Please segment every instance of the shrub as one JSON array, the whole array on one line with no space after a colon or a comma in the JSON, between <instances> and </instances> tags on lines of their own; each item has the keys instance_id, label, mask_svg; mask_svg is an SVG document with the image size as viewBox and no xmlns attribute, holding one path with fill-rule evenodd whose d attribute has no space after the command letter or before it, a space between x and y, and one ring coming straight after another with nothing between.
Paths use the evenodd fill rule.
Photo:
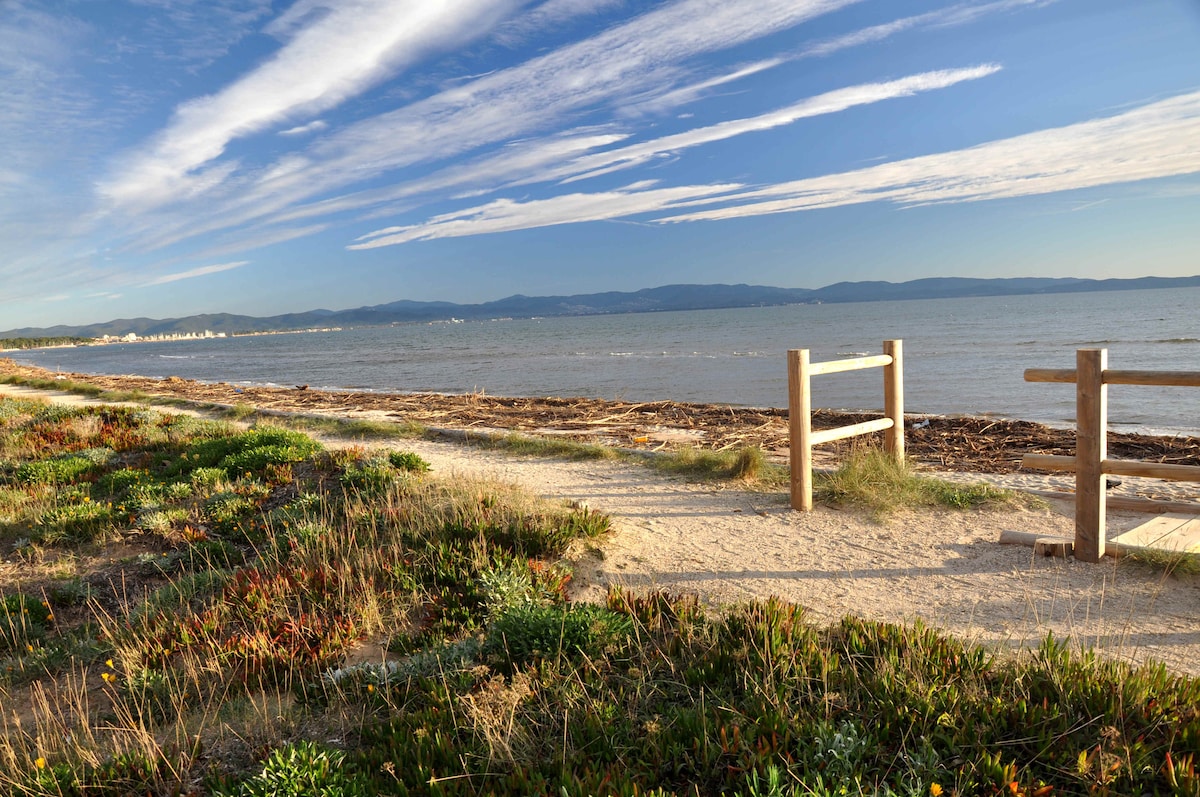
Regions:
<instances>
[{"instance_id":1,"label":"shrub","mask_svg":"<svg viewBox=\"0 0 1200 797\"><path fill-rule=\"evenodd\" d=\"M192 471L190 475L192 489L197 494L204 496L210 495L228 487L227 475L223 468L207 467L201 467Z\"/></svg>"},{"instance_id":2,"label":"shrub","mask_svg":"<svg viewBox=\"0 0 1200 797\"><path fill-rule=\"evenodd\" d=\"M165 485L151 481L136 483L129 488L124 499L120 503L120 508L124 511L132 513L148 512L160 509L167 500Z\"/></svg>"},{"instance_id":3,"label":"shrub","mask_svg":"<svg viewBox=\"0 0 1200 797\"><path fill-rule=\"evenodd\" d=\"M361 775L347 771L345 764L345 753L305 740L274 751L266 759L262 771L231 790L216 792L227 797L303 797L309 795L322 795L326 797L365 797L374 793Z\"/></svg>"},{"instance_id":4,"label":"shrub","mask_svg":"<svg viewBox=\"0 0 1200 797\"><path fill-rule=\"evenodd\" d=\"M630 634L632 625L628 618L592 604L519 605L498 617L489 628L482 650L485 657L502 671L509 673L536 660L562 658L576 661L584 657L598 657L607 645Z\"/></svg>"},{"instance_id":5,"label":"shrub","mask_svg":"<svg viewBox=\"0 0 1200 797\"><path fill-rule=\"evenodd\" d=\"M172 721L178 716L180 707L188 704L186 690L178 683L172 672L157 669L139 668L120 682L119 693L131 715L147 725Z\"/></svg>"},{"instance_id":6,"label":"shrub","mask_svg":"<svg viewBox=\"0 0 1200 797\"><path fill-rule=\"evenodd\" d=\"M61 404L51 404L43 407L33 418L33 423L39 425L50 425L82 416L87 411L83 408Z\"/></svg>"},{"instance_id":7,"label":"shrub","mask_svg":"<svg viewBox=\"0 0 1200 797\"><path fill-rule=\"evenodd\" d=\"M115 515L111 506L92 502L86 498L80 502L58 506L43 512L37 522L37 535L43 542L52 543L61 541L86 542L113 528Z\"/></svg>"},{"instance_id":8,"label":"shrub","mask_svg":"<svg viewBox=\"0 0 1200 797\"><path fill-rule=\"evenodd\" d=\"M348 465L339 478L344 488L369 496L376 496L381 494L399 481L400 473L389 462L381 460L370 460L361 464Z\"/></svg>"},{"instance_id":9,"label":"shrub","mask_svg":"<svg viewBox=\"0 0 1200 797\"><path fill-rule=\"evenodd\" d=\"M262 427L231 436L201 441L190 446L170 468L170 474L191 472L199 468L220 467L232 476L249 471L259 471L268 464L283 464L302 461L321 450L321 445L302 433L272 427Z\"/></svg>"},{"instance_id":10,"label":"shrub","mask_svg":"<svg viewBox=\"0 0 1200 797\"><path fill-rule=\"evenodd\" d=\"M34 597L21 593L14 593L5 596L0 606L0 649L20 649L31 643L44 637L54 617L48 604Z\"/></svg>"},{"instance_id":11,"label":"shrub","mask_svg":"<svg viewBox=\"0 0 1200 797\"><path fill-rule=\"evenodd\" d=\"M484 533L495 544L510 548L515 552L528 557L537 557L560 554L575 539L581 537L598 537L610 528L610 517L584 508L561 513L529 514L513 518L506 523L483 528ZM453 524L446 529L455 532L457 527L464 533L481 530L468 524Z\"/></svg>"},{"instance_id":12,"label":"shrub","mask_svg":"<svg viewBox=\"0 0 1200 797\"><path fill-rule=\"evenodd\" d=\"M0 521L4 520L5 516L15 512L30 501L30 496L23 490L0 487Z\"/></svg>"},{"instance_id":13,"label":"shrub","mask_svg":"<svg viewBox=\"0 0 1200 797\"><path fill-rule=\"evenodd\" d=\"M390 464L399 470L417 472L427 472L430 468L430 464L418 455L411 452L393 451L388 453L388 460Z\"/></svg>"},{"instance_id":14,"label":"shrub","mask_svg":"<svg viewBox=\"0 0 1200 797\"><path fill-rule=\"evenodd\" d=\"M92 595L91 586L80 577L72 577L59 582L51 586L48 593L48 597L53 606L65 607L82 606Z\"/></svg>"},{"instance_id":15,"label":"shrub","mask_svg":"<svg viewBox=\"0 0 1200 797\"><path fill-rule=\"evenodd\" d=\"M222 459L219 466L232 476L241 473L262 471L269 465L279 465L300 462L313 454L316 449L307 446L271 444L248 449L230 454Z\"/></svg>"},{"instance_id":16,"label":"shrub","mask_svg":"<svg viewBox=\"0 0 1200 797\"><path fill-rule=\"evenodd\" d=\"M98 500L103 499L116 500L124 497L131 488L149 479L149 474L146 470L134 468L123 468L103 475L95 483L93 489L94 497Z\"/></svg>"},{"instance_id":17,"label":"shrub","mask_svg":"<svg viewBox=\"0 0 1200 797\"><path fill-rule=\"evenodd\" d=\"M186 482L173 482L164 486L163 492L163 496L165 500L172 502L183 501L192 496L193 490L191 484Z\"/></svg>"},{"instance_id":18,"label":"shrub","mask_svg":"<svg viewBox=\"0 0 1200 797\"><path fill-rule=\"evenodd\" d=\"M15 475L18 482L31 485L43 484L48 485L71 484L99 469L97 464L87 457L76 455L69 455L61 457L24 463L18 467Z\"/></svg>"},{"instance_id":19,"label":"shrub","mask_svg":"<svg viewBox=\"0 0 1200 797\"><path fill-rule=\"evenodd\" d=\"M179 576L170 583L156 590L147 597L145 601L130 612L130 623L139 623L156 615L178 613L182 607L189 607L193 609L202 609L218 594L224 589L231 577L230 571L215 569L200 571Z\"/></svg>"},{"instance_id":20,"label":"shrub","mask_svg":"<svg viewBox=\"0 0 1200 797\"><path fill-rule=\"evenodd\" d=\"M204 504L204 514L210 528L219 533L237 532L241 529L242 521L248 518L257 507L256 501L233 492L223 492L213 496Z\"/></svg>"},{"instance_id":21,"label":"shrub","mask_svg":"<svg viewBox=\"0 0 1200 797\"><path fill-rule=\"evenodd\" d=\"M140 514L136 521L136 527L141 530L164 535L177 525L183 524L187 520L188 514L186 509L180 508L167 508L146 511Z\"/></svg>"}]
</instances>

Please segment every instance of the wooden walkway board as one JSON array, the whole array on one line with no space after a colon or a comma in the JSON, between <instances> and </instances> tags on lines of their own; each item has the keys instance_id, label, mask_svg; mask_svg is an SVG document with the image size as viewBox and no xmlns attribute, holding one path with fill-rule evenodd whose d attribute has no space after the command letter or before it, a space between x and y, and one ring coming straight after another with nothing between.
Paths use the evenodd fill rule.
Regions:
<instances>
[{"instance_id":1,"label":"wooden walkway board","mask_svg":"<svg viewBox=\"0 0 1200 797\"><path fill-rule=\"evenodd\" d=\"M1200 551L1200 519L1194 516L1174 514L1166 514L1157 517L1113 539L1114 542L1126 545L1156 549L1179 553L1193 551Z\"/></svg>"}]
</instances>

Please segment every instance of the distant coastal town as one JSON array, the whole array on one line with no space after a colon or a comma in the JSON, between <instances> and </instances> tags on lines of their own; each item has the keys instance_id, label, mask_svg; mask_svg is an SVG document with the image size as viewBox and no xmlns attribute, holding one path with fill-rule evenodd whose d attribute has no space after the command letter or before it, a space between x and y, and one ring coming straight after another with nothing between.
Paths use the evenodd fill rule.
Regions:
<instances>
[{"instance_id":1,"label":"distant coastal town","mask_svg":"<svg viewBox=\"0 0 1200 797\"><path fill-rule=\"evenodd\" d=\"M341 332L343 327L323 327L291 330L253 331L228 333L206 330L195 332L177 332L140 335L134 332L129 332L123 335L111 335L105 334L98 337L78 337L72 336L44 337L0 338L0 352L25 349L107 345L115 344L217 339L252 336L313 333L318 332Z\"/></svg>"},{"instance_id":2,"label":"distant coastal town","mask_svg":"<svg viewBox=\"0 0 1200 797\"><path fill-rule=\"evenodd\" d=\"M214 333L210 330L205 330L201 332L171 333L138 336L135 332L130 332L123 336L115 336L105 335L90 340L94 343L104 344L111 343L159 341L201 339L224 338L228 335L223 332Z\"/></svg>"}]
</instances>

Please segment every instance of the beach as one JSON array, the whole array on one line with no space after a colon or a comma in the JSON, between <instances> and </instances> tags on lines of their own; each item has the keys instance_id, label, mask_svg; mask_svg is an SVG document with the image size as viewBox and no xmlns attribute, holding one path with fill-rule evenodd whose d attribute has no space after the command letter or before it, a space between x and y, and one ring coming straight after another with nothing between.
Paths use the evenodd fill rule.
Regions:
<instances>
[{"instance_id":1,"label":"beach","mask_svg":"<svg viewBox=\"0 0 1200 797\"><path fill-rule=\"evenodd\" d=\"M391 442L426 457L437 474L469 476L516 484L546 497L583 504L612 516L614 532L600 542L573 552L572 598L599 601L610 585L696 594L715 605L774 595L805 606L814 620L831 621L847 613L893 622L920 620L972 640L1016 649L1034 647L1049 633L1131 662L1162 661L1175 671L1200 674L1200 579L1124 559L1093 564L1036 556L1030 548L997 543L1005 529L1072 537L1072 503L1067 499L970 511L901 511L882 519L822 505L809 514L791 511L784 493L756 491L729 484L695 483L626 462L524 457L462 445L447 438ZM407 396L204 384L182 380L61 374L62 380L207 404L251 406L277 412L299 412L398 422L411 421L438 428L479 431L519 430L650 449L686 443L711 449L760 444L779 455L787 420L779 411L656 402L648 404L560 399L521 399L484 396ZM1072 434L1024 422L932 417L928 426L908 432L908 451L919 466L945 478L990 482L1019 489L1069 489L1069 479L1019 471L1020 450L1069 454ZM1137 457L1191 462L1197 441L1189 438L1140 438L1127 443L1145 448ZM1125 479L1118 491L1183 500L1195 498L1194 486ZM1146 515L1109 512L1110 536L1145 521ZM0 360L0 374L52 379L55 375ZM5 393L46 395L58 401L95 400L0 384ZM844 419L819 413L819 424L835 425ZM826 454L831 465L840 455L835 448Z\"/></svg>"}]
</instances>

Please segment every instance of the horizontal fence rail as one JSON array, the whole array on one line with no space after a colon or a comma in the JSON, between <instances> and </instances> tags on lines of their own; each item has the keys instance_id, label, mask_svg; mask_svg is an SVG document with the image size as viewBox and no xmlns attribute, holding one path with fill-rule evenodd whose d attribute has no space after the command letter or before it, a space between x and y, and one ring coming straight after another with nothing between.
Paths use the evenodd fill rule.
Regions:
<instances>
[{"instance_id":1,"label":"horizontal fence rail","mask_svg":"<svg viewBox=\"0 0 1200 797\"><path fill-rule=\"evenodd\" d=\"M829 374L891 365L895 362L893 356L885 354L816 363L811 363L808 372L810 376L814 375Z\"/></svg>"},{"instance_id":2,"label":"horizontal fence rail","mask_svg":"<svg viewBox=\"0 0 1200 797\"><path fill-rule=\"evenodd\" d=\"M1114 384L1156 386L1200 387L1200 371L1155 371L1133 370L1105 370L1102 375L1102 384ZM1027 369L1023 374L1026 382L1064 383L1077 383L1077 369Z\"/></svg>"},{"instance_id":3,"label":"horizontal fence rail","mask_svg":"<svg viewBox=\"0 0 1200 797\"><path fill-rule=\"evenodd\" d=\"M1136 476L1186 482L1200 482L1200 466L1183 465L1125 460L1106 459L1101 461L1100 470L1104 475ZM1075 457L1052 455L1027 454L1022 457L1022 466L1041 470L1056 471L1076 471L1077 461Z\"/></svg>"},{"instance_id":4,"label":"horizontal fence rail","mask_svg":"<svg viewBox=\"0 0 1200 797\"><path fill-rule=\"evenodd\" d=\"M902 340L888 340L883 343L884 354L816 363L811 363L809 349L789 350L787 356L789 392L789 454L792 509L809 512L812 508L812 446L879 431L885 431L885 449L900 460L904 454ZM811 427L811 376L845 372L882 366L884 373L884 417L842 427L814 432Z\"/></svg>"},{"instance_id":5,"label":"horizontal fence rail","mask_svg":"<svg viewBox=\"0 0 1200 797\"><path fill-rule=\"evenodd\" d=\"M817 445L851 437L858 436L891 429L895 427L895 422L890 418L881 418L842 427L816 431L810 433L809 440L812 445Z\"/></svg>"},{"instance_id":6,"label":"horizontal fence rail","mask_svg":"<svg viewBox=\"0 0 1200 797\"><path fill-rule=\"evenodd\" d=\"M1026 382L1072 383L1076 384L1076 453L1075 457L1029 454L1022 458L1022 467L1053 471L1072 471L1076 474L1074 554L1081 561L1098 562L1106 553L1106 509L1110 502L1114 508L1148 511L1181 511L1195 513L1197 505L1178 502L1160 502L1126 498L1109 501L1106 497L1107 475L1137 476L1187 482L1200 482L1200 467L1195 466L1112 459L1107 458L1107 386L1111 384L1178 387L1200 387L1200 371L1156 371L1107 369L1107 349L1079 349L1076 353L1077 367L1073 369L1028 369L1023 373Z\"/></svg>"}]
</instances>

